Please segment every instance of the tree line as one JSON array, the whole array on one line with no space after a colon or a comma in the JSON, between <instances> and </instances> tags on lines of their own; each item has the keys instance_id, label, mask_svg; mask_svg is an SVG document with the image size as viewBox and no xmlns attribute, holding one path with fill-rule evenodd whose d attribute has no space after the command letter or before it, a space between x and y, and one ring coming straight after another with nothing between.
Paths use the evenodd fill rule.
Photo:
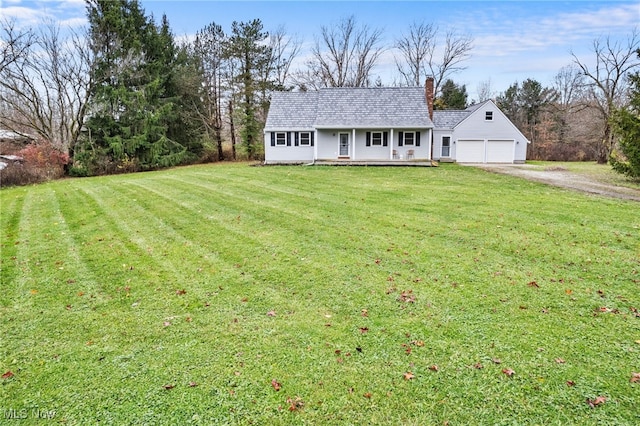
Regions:
<instances>
[{"instance_id":1,"label":"tree line","mask_svg":"<svg viewBox=\"0 0 640 426\"><path fill-rule=\"evenodd\" d=\"M196 162L262 158L262 131L273 90L316 90L323 87L367 87L384 85L373 72L383 53L392 47L398 76L390 85L422 85L427 76L434 76L436 109L463 109L469 104L465 85L457 85L452 78L465 68L474 48L472 36L442 31L432 23L414 22L388 46L383 45L382 30L359 23L353 15L331 26L321 26L308 58L296 70L293 65L301 52L302 40L288 34L283 26L268 33L259 19L233 23L228 31L214 22L197 31L192 39L178 42L165 15L157 22L145 13L137 0L86 0L88 27L76 32L63 31L53 22L35 29L18 29L12 21L3 20L0 65L0 128L30 134L64 152L68 157L67 172L72 175L90 175L154 169ZM633 105L632 73L640 64L638 53L640 38L634 29L624 44L606 38L594 40L595 69L590 68L585 60L573 55L573 63L560 70L549 88L530 78L513 84L503 93L493 93L490 79L477 86L478 102L492 98L531 141L529 158L539 159L607 161L614 156L620 165L628 160L622 151L616 149L621 127L612 122L618 112Z\"/></svg>"}]
</instances>

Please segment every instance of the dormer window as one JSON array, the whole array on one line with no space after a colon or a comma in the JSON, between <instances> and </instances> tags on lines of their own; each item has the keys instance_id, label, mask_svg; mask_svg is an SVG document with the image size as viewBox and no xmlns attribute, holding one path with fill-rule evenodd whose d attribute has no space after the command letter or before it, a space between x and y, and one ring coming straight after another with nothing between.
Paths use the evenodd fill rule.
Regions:
<instances>
[{"instance_id":1,"label":"dormer window","mask_svg":"<svg viewBox=\"0 0 640 426\"><path fill-rule=\"evenodd\" d=\"M485 114L485 120L488 121L492 121L493 119L493 111L486 111Z\"/></svg>"}]
</instances>

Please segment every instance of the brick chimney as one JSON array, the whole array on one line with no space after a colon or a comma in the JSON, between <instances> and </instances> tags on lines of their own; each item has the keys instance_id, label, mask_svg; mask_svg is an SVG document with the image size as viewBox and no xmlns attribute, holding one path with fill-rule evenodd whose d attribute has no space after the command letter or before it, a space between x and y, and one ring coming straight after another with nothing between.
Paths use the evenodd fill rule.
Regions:
<instances>
[{"instance_id":1,"label":"brick chimney","mask_svg":"<svg viewBox=\"0 0 640 426\"><path fill-rule=\"evenodd\" d=\"M430 76L426 78L425 89L425 93L427 105L428 106L429 118L433 121L434 99L434 77Z\"/></svg>"}]
</instances>

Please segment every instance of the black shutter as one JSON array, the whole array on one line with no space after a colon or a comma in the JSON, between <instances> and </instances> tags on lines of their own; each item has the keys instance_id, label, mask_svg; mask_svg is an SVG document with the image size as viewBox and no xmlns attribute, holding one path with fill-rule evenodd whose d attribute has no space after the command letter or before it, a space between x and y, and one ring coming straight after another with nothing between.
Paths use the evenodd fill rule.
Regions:
<instances>
[{"instance_id":1,"label":"black shutter","mask_svg":"<svg viewBox=\"0 0 640 426\"><path fill-rule=\"evenodd\" d=\"M275 146L276 144L276 136L275 132L271 132L271 146Z\"/></svg>"},{"instance_id":2,"label":"black shutter","mask_svg":"<svg viewBox=\"0 0 640 426\"><path fill-rule=\"evenodd\" d=\"M383 146L388 146L388 132L384 131L386 132L383 132Z\"/></svg>"},{"instance_id":3,"label":"black shutter","mask_svg":"<svg viewBox=\"0 0 640 426\"><path fill-rule=\"evenodd\" d=\"M418 147L420 146L420 133L418 130L415 134L415 146Z\"/></svg>"},{"instance_id":4,"label":"black shutter","mask_svg":"<svg viewBox=\"0 0 640 426\"><path fill-rule=\"evenodd\" d=\"M299 132L294 132L294 134L295 146L299 146Z\"/></svg>"},{"instance_id":5,"label":"black shutter","mask_svg":"<svg viewBox=\"0 0 640 426\"><path fill-rule=\"evenodd\" d=\"M287 132L287 137L286 135L287 142L287 146L291 146L291 132Z\"/></svg>"},{"instance_id":6,"label":"black shutter","mask_svg":"<svg viewBox=\"0 0 640 426\"><path fill-rule=\"evenodd\" d=\"M398 146L403 146L403 132L399 132L398 135L399 135Z\"/></svg>"},{"instance_id":7,"label":"black shutter","mask_svg":"<svg viewBox=\"0 0 640 426\"><path fill-rule=\"evenodd\" d=\"M367 147L371 146L371 132L366 132L366 145Z\"/></svg>"},{"instance_id":8,"label":"black shutter","mask_svg":"<svg viewBox=\"0 0 640 426\"><path fill-rule=\"evenodd\" d=\"M315 132L311 132L310 135L310 140L311 146L314 146L314 136Z\"/></svg>"}]
</instances>

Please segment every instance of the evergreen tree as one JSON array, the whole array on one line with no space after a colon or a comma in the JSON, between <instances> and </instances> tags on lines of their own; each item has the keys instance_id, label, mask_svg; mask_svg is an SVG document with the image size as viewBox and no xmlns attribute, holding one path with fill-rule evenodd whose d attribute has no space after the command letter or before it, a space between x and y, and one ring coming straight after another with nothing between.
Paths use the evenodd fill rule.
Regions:
<instances>
[{"instance_id":1,"label":"evergreen tree","mask_svg":"<svg viewBox=\"0 0 640 426\"><path fill-rule=\"evenodd\" d=\"M269 34L263 31L263 24L257 19L247 23L232 22L232 32L227 47L227 56L238 63L237 72L233 77L234 82L240 95L238 106L241 110L241 129L240 133L245 150L249 159L256 158L261 142L261 130L263 126L257 116L257 108L261 106L259 96L264 84L269 86L270 82L259 75L268 76L270 72L261 72L268 66L270 57L270 48L265 42Z\"/></svg>"},{"instance_id":2,"label":"evergreen tree","mask_svg":"<svg viewBox=\"0 0 640 426\"><path fill-rule=\"evenodd\" d=\"M175 165L185 161L191 156L189 148L197 154L197 149L185 142L185 136L193 138L193 132L184 132L191 122L181 117L180 98L181 92L178 75L182 68L176 61L177 50L165 16L159 28L151 19L146 17L137 0L89 0L87 5L92 46L97 59L93 77L96 82L89 104L90 117L86 124L88 131L84 155L85 167L94 168L93 172L112 172L123 168L127 170L148 169Z\"/></svg>"},{"instance_id":3,"label":"evergreen tree","mask_svg":"<svg viewBox=\"0 0 640 426\"><path fill-rule=\"evenodd\" d=\"M434 109L465 109L467 106L467 94L465 85L460 86L454 83L452 79L447 79L441 87L441 94L434 102Z\"/></svg>"},{"instance_id":4,"label":"evergreen tree","mask_svg":"<svg viewBox=\"0 0 640 426\"><path fill-rule=\"evenodd\" d=\"M640 180L640 73L637 72L629 76L631 86L630 91L630 102L628 107L616 110L612 118L612 124L616 134L620 138L618 143L620 152L624 157L622 157L614 151L610 158L610 162L614 170L631 178L636 180ZM638 49L637 53L640 58L640 49Z\"/></svg>"}]
</instances>

